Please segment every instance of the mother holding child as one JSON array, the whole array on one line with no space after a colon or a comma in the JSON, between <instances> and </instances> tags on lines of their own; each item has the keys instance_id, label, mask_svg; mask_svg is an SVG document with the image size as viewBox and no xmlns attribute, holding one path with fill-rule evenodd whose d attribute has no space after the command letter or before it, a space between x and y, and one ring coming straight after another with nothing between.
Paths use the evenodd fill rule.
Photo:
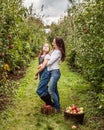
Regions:
<instances>
[{"instance_id":1,"label":"mother holding child","mask_svg":"<svg viewBox=\"0 0 104 130\"><path fill-rule=\"evenodd\" d=\"M58 91L57 84L59 79L61 75L60 70L60 61L64 61L66 56L65 51L65 47L63 39L61 37L58 37L54 38L52 45L53 45L53 49L52 53L49 53L50 49L49 43L48 45L47 43L43 45L41 52L39 55L39 66L37 72L35 74L35 79L39 78L38 77L38 73L40 76L40 80L38 86L37 91L36 91L41 99L47 104L45 105L49 105L55 108L55 112L57 113L61 112L60 101L59 93Z\"/></svg>"}]
</instances>

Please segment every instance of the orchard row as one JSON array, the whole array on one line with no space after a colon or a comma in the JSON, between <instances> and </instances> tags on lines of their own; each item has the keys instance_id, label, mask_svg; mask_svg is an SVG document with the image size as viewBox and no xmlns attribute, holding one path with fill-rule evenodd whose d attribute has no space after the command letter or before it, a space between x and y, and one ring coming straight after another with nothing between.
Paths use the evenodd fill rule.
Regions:
<instances>
[{"instance_id":1,"label":"orchard row","mask_svg":"<svg viewBox=\"0 0 104 130\"><path fill-rule=\"evenodd\" d=\"M43 31L42 30L42 26L43 28L42 22L38 19L36 19L30 15L29 14L29 10L26 9L22 4L22 0L7 0L2 0L4 1L0 1L0 79L5 78L1 75L5 72L6 73L15 71L15 69L26 67L29 62L32 56L33 57L34 57L41 44L42 44L45 39L45 35ZM9 67L4 67L7 66Z\"/></svg>"},{"instance_id":2,"label":"orchard row","mask_svg":"<svg viewBox=\"0 0 104 130\"><path fill-rule=\"evenodd\" d=\"M98 1L94 0L93 1L87 0L83 0L83 2L75 5L73 6L68 11L68 17L65 17L64 20L59 23L59 26L52 24L51 28L52 32L48 35L48 40L49 38L50 42L55 35L62 35L65 41L67 51L67 60L70 66L76 71L80 72L87 80L90 84L93 91L96 91L99 104L100 108L104 109L104 21L104 1L102 0Z\"/></svg>"}]
</instances>

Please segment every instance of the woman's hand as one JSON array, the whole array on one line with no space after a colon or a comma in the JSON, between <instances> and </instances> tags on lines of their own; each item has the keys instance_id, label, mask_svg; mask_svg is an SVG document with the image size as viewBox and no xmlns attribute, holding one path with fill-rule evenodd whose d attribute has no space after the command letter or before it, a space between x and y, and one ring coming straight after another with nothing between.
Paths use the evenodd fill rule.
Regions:
<instances>
[{"instance_id":1,"label":"woman's hand","mask_svg":"<svg viewBox=\"0 0 104 130\"><path fill-rule=\"evenodd\" d=\"M38 66L38 69L40 69L42 65L42 64Z\"/></svg>"}]
</instances>

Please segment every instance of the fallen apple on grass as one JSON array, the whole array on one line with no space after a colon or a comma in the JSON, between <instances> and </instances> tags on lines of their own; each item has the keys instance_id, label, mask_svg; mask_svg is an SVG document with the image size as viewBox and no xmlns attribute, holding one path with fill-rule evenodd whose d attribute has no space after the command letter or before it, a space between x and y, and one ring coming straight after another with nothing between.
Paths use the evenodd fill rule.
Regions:
<instances>
[{"instance_id":1,"label":"fallen apple on grass","mask_svg":"<svg viewBox=\"0 0 104 130\"><path fill-rule=\"evenodd\" d=\"M76 129L78 127L74 125L73 124L72 129Z\"/></svg>"}]
</instances>

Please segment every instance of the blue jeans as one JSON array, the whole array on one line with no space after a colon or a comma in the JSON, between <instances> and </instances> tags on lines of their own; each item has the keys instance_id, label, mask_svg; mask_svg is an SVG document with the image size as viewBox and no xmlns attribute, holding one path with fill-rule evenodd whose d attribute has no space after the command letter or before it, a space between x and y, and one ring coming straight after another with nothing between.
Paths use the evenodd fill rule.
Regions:
<instances>
[{"instance_id":1,"label":"blue jeans","mask_svg":"<svg viewBox=\"0 0 104 130\"><path fill-rule=\"evenodd\" d=\"M49 71L47 71L47 66L43 71L40 78L40 83L39 81L38 87L36 91L40 97L44 96L48 94L48 83L50 78L49 73Z\"/></svg>"},{"instance_id":2,"label":"blue jeans","mask_svg":"<svg viewBox=\"0 0 104 130\"><path fill-rule=\"evenodd\" d=\"M48 91L51 97L52 98L56 109L60 109L60 100L59 93L57 87L57 83L61 75L60 70L59 69L55 70L49 71L50 75L49 74L50 78L49 84Z\"/></svg>"}]
</instances>

